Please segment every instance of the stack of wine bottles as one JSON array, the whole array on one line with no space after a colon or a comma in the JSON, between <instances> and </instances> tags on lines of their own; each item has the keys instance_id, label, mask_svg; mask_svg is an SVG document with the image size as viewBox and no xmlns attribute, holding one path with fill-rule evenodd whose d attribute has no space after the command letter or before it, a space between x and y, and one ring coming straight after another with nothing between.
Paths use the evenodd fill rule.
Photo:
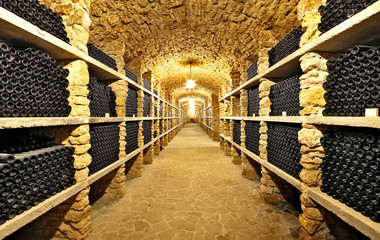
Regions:
<instances>
[{"instance_id":1,"label":"stack of wine bottles","mask_svg":"<svg viewBox=\"0 0 380 240\"><path fill-rule=\"evenodd\" d=\"M163 120L159 120L159 125L160 135L163 134Z\"/></svg>"},{"instance_id":2,"label":"stack of wine bottles","mask_svg":"<svg viewBox=\"0 0 380 240\"><path fill-rule=\"evenodd\" d=\"M69 39L66 32L62 17L60 16L49 8L42 4L40 4L38 0L25 0L21 1L13 0L0 0L0 6L10 11L29 22L35 25L41 29L51 34L65 42L70 43Z\"/></svg>"},{"instance_id":3,"label":"stack of wine bottles","mask_svg":"<svg viewBox=\"0 0 380 240\"><path fill-rule=\"evenodd\" d=\"M151 104L151 97L149 95L145 94L144 96L143 111L143 115L144 117L149 116L150 116Z\"/></svg>"},{"instance_id":4,"label":"stack of wine bottles","mask_svg":"<svg viewBox=\"0 0 380 240\"><path fill-rule=\"evenodd\" d=\"M73 153L75 148L62 146L55 146L27 152L23 152L16 154L0 154L0 224L2 224L18 215L69 187L75 184L74 174L75 174Z\"/></svg>"},{"instance_id":5,"label":"stack of wine bottles","mask_svg":"<svg viewBox=\"0 0 380 240\"><path fill-rule=\"evenodd\" d=\"M233 126L233 140L236 144L241 145L241 121L239 121L235 120Z\"/></svg>"},{"instance_id":6,"label":"stack of wine bottles","mask_svg":"<svg viewBox=\"0 0 380 240\"><path fill-rule=\"evenodd\" d=\"M137 76L132 72L128 69L124 67L123 69L124 69L126 76L132 80L137 83Z\"/></svg>"},{"instance_id":7,"label":"stack of wine bottles","mask_svg":"<svg viewBox=\"0 0 380 240\"><path fill-rule=\"evenodd\" d=\"M298 133L302 128L300 124L278 123L268 123L268 143L267 147L268 155L268 161L292 176L299 179L299 174L303 168L300 164L301 156L300 152L301 146L300 142L298 140Z\"/></svg>"},{"instance_id":8,"label":"stack of wine bottles","mask_svg":"<svg viewBox=\"0 0 380 240\"><path fill-rule=\"evenodd\" d=\"M380 222L380 133L380 129L350 128L334 127L336 128L329 128L325 133L321 141L325 151L325 157L322 164L322 183L321 190L336 199L366 216L371 218L374 222Z\"/></svg>"},{"instance_id":9,"label":"stack of wine bottles","mask_svg":"<svg viewBox=\"0 0 380 240\"><path fill-rule=\"evenodd\" d=\"M96 78L91 78L88 85L89 93L88 98L90 101L89 109L90 108L91 117L104 117L108 113L110 117L117 117L116 108L116 94L112 91L111 87L106 86L98 82Z\"/></svg>"},{"instance_id":10,"label":"stack of wine bottles","mask_svg":"<svg viewBox=\"0 0 380 240\"><path fill-rule=\"evenodd\" d=\"M91 149L88 151L92 158L92 162L89 166L90 174L93 174L97 172L115 162L119 160L119 150L120 146L119 139L120 138L119 133L119 126L111 124L113 125L97 125L91 126L90 132L91 138L90 143L91 141Z\"/></svg>"},{"instance_id":11,"label":"stack of wine bottles","mask_svg":"<svg viewBox=\"0 0 380 240\"><path fill-rule=\"evenodd\" d=\"M88 43L87 45L88 51L89 56L90 56L95 59L104 64L112 69L116 71L118 71L116 61L107 54L93 45L93 44Z\"/></svg>"},{"instance_id":12,"label":"stack of wine bottles","mask_svg":"<svg viewBox=\"0 0 380 240\"><path fill-rule=\"evenodd\" d=\"M126 99L126 117L130 117L137 116L138 101L137 98L137 91L131 88L129 88L128 91L128 95Z\"/></svg>"},{"instance_id":13,"label":"stack of wine bottles","mask_svg":"<svg viewBox=\"0 0 380 240\"><path fill-rule=\"evenodd\" d=\"M303 34L302 30L302 26L292 31L275 46L269 51L269 60L270 66L272 66L286 57L294 52L299 49L300 40Z\"/></svg>"},{"instance_id":14,"label":"stack of wine bottles","mask_svg":"<svg viewBox=\"0 0 380 240\"><path fill-rule=\"evenodd\" d=\"M324 33L336 26L342 22L358 13L377 1L378 0L373 0L353 1L331 0L327 1L327 5L322 5L319 9L320 14L322 15L321 22L318 26L319 31Z\"/></svg>"},{"instance_id":15,"label":"stack of wine bottles","mask_svg":"<svg viewBox=\"0 0 380 240\"><path fill-rule=\"evenodd\" d=\"M257 75L258 75L258 67L257 62L259 61L255 61L248 69L247 71L248 75L248 79L252 79L253 78Z\"/></svg>"},{"instance_id":16,"label":"stack of wine bottles","mask_svg":"<svg viewBox=\"0 0 380 240\"><path fill-rule=\"evenodd\" d=\"M259 156L259 150L260 132L259 134L260 126L260 122L248 121L247 120L245 129L246 139L246 148L250 151Z\"/></svg>"},{"instance_id":17,"label":"stack of wine bottles","mask_svg":"<svg viewBox=\"0 0 380 240\"><path fill-rule=\"evenodd\" d=\"M299 81L300 76L293 76L272 86L270 90L270 99L272 103L271 107L271 111L270 116L282 116L282 112L287 112L287 116L298 116L301 109L300 104L299 98L300 88L300 79Z\"/></svg>"},{"instance_id":18,"label":"stack of wine bottles","mask_svg":"<svg viewBox=\"0 0 380 240\"><path fill-rule=\"evenodd\" d=\"M152 121L150 120L146 121L143 121L143 131L144 141L144 145L150 143L148 142L152 141Z\"/></svg>"},{"instance_id":19,"label":"stack of wine bottles","mask_svg":"<svg viewBox=\"0 0 380 240\"><path fill-rule=\"evenodd\" d=\"M126 153L127 154L128 154L138 149L138 137L139 123L138 121L134 121L132 122L126 122L126 136L125 140L127 144L125 149Z\"/></svg>"},{"instance_id":20,"label":"stack of wine bottles","mask_svg":"<svg viewBox=\"0 0 380 240\"><path fill-rule=\"evenodd\" d=\"M260 104L259 90L258 87L255 87L248 90L248 116L253 116L254 113L256 115L254 116L259 116Z\"/></svg>"},{"instance_id":21,"label":"stack of wine bottles","mask_svg":"<svg viewBox=\"0 0 380 240\"><path fill-rule=\"evenodd\" d=\"M25 128L18 129L1 130L0 139L0 153L15 154L25 152L32 151L53 146L53 142L49 138L45 137L39 137L34 135L31 131L31 129Z\"/></svg>"},{"instance_id":22,"label":"stack of wine bottles","mask_svg":"<svg viewBox=\"0 0 380 240\"><path fill-rule=\"evenodd\" d=\"M322 85L327 92L324 96L327 103L323 112L323 115L328 116L365 116L365 108L380 108L380 50L373 47L365 46L356 46L353 48L349 49L336 60L331 60L327 62L329 74L326 82Z\"/></svg>"},{"instance_id":23,"label":"stack of wine bottles","mask_svg":"<svg viewBox=\"0 0 380 240\"><path fill-rule=\"evenodd\" d=\"M33 48L28 48L24 50L18 50L3 43L0 43L0 117L65 117L69 115L71 111L68 100L70 93L66 89L69 83L67 79L69 72L68 70L56 65L56 60L48 55L48 54Z\"/></svg>"},{"instance_id":24,"label":"stack of wine bottles","mask_svg":"<svg viewBox=\"0 0 380 240\"><path fill-rule=\"evenodd\" d=\"M145 79L143 79L143 85L145 89L150 90L151 90L151 86L149 81Z\"/></svg>"},{"instance_id":25,"label":"stack of wine bottles","mask_svg":"<svg viewBox=\"0 0 380 240\"><path fill-rule=\"evenodd\" d=\"M160 117L163 117L163 102L160 101L160 108L159 106L160 110Z\"/></svg>"}]
</instances>

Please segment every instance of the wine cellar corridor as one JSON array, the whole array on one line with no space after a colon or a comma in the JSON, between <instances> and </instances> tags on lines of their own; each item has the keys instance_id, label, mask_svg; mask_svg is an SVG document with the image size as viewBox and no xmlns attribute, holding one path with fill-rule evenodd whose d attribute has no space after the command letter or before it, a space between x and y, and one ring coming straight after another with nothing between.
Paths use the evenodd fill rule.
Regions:
<instances>
[{"instance_id":1,"label":"wine cellar corridor","mask_svg":"<svg viewBox=\"0 0 380 240\"><path fill-rule=\"evenodd\" d=\"M259 198L259 182L239 178L240 170L238 166L230 166L231 157L225 157L218 144L210 139L197 124L187 124L160 156L156 158L155 163L147 167L143 176L132 180L126 184L128 191L127 195L121 200L115 200L105 197L93 205L93 212L92 216L94 229L89 238L94 239L200 239L250 239L252 235L257 239L296 239L298 235L298 212L289 204L275 206L267 203Z\"/></svg>"},{"instance_id":2,"label":"wine cellar corridor","mask_svg":"<svg viewBox=\"0 0 380 240\"><path fill-rule=\"evenodd\" d=\"M11 240L108 240L153 240L157 239L212 240L275 240L279 239L320 240L380 240L380 0L44 0L0 0L0 239Z\"/></svg>"}]
</instances>

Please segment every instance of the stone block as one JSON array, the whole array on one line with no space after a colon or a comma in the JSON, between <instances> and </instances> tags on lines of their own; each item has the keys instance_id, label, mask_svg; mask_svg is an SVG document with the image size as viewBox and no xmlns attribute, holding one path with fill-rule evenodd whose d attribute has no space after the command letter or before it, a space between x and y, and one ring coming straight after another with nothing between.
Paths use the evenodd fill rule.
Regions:
<instances>
[{"instance_id":1,"label":"stone block","mask_svg":"<svg viewBox=\"0 0 380 240\"><path fill-rule=\"evenodd\" d=\"M68 140L69 140L70 144L75 145L85 145L90 143L90 133L88 133L90 132L86 133L78 137L70 136Z\"/></svg>"},{"instance_id":2,"label":"stone block","mask_svg":"<svg viewBox=\"0 0 380 240\"><path fill-rule=\"evenodd\" d=\"M90 164L92 160L91 156L90 155L86 153L87 154L78 155L74 155L74 160L75 158L74 164L74 168L78 170L85 168L87 168Z\"/></svg>"}]
</instances>

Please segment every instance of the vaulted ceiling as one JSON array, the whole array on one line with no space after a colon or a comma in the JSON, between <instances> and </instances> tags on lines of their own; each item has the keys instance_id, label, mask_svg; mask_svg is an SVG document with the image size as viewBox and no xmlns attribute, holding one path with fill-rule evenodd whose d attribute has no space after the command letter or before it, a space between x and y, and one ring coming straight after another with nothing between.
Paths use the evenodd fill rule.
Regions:
<instances>
[{"instance_id":1,"label":"vaulted ceiling","mask_svg":"<svg viewBox=\"0 0 380 240\"><path fill-rule=\"evenodd\" d=\"M91 9L92 24L90 41L101 46L116 40L125 45L124 61L127 63L138 57L142 59L141 72L151 71L153 80L160 82L162 87L165 87L167 93L171 93L178 89L184 91L185 82L189 79L190 63L192 64L192 79L196 81L199 90L217 94L221 86L231 82L230 72L239 70L240 63L255 60L259 49L274 46L276 42L300 24L297 19L297 5L300 0L100 0L92 2Z\"/></svg>"}]
</instances>

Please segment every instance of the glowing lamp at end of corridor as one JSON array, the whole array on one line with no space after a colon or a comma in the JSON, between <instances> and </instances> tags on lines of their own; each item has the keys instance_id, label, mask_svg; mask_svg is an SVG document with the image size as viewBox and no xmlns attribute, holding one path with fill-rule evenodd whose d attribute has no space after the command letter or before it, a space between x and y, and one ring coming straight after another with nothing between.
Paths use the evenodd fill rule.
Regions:
<instances>
[{"instance_id":1,"label":"glowing lamp at end of corridor","mask_svg":"<svg viewBox=\"0 0 380 240\"><path fill-rule=\"evenodd\" d=\"M195 82L194 81L190 79L190 80L187 81L186 86L186 87L190 89L194 89L195 85Z\"/></svg>"}]
</instances>

